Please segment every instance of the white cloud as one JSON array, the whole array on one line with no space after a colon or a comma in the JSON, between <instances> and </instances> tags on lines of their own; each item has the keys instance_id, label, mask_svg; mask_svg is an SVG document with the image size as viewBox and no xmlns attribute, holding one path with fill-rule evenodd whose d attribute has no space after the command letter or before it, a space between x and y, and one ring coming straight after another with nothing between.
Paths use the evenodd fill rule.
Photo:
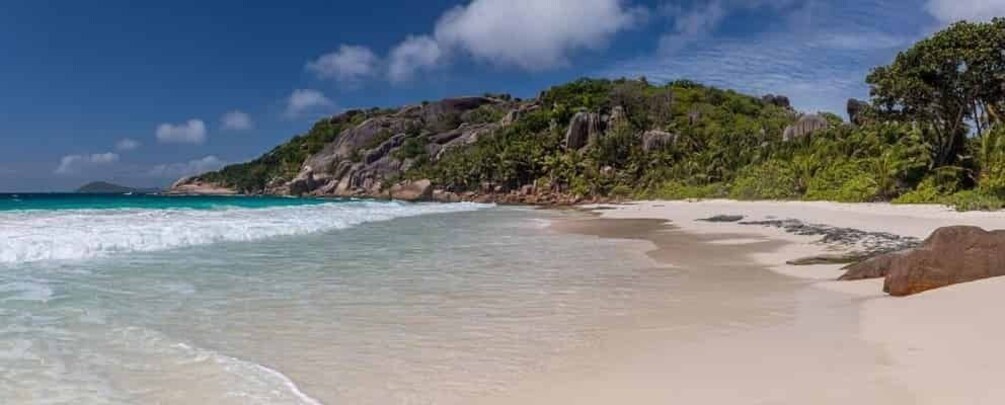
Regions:
<instances>
[{"instance_id":1,"label":"white cloud","mask_svg":"<svg viewBox=\"0 0 1005 405\"><path fill-rule=\"evenodd\" d=\"M224 130L248 130L253 128L254 124L249 114L238 110L234 110L226 113L221 117L221 123Z\"/></svg>"},{"instance_id":2,"label":"white cloud","mask_svg":"<svg viewBox=\"0 0 1005 405\"><path fill-rule=\"evenodd\" d=\"M374 74L378 70L379 58L368 48L363 46L341 45L337 51L322 55L317 59L306 64L306 69L314 73L320 78L327 78L346 83L353 83Z\"/></svg>"},{"instance_id":3,"label":"white cloud","mask_svg":"<svg viewBox=\"0 0 1005 405\"><path fill-rule=\"evenodd\" d=\"M55 174L64 175L76 174L96 166L106 166L118 162L119 158L118 154L110 152L94 154L87 155L83 154L67 155L62 157L59 165L54 172Z\"/></svg>"},{"instance_id":4,"label":"white cloud","mask_svg":"<svg viewBox=\"0 0 1005 405\"><path fill-rule=\"evenodd\" d=\"M197 159L186 162L166 164L162 164L152 167L148 173L151 177L166 178L177 178L204 173L210 171L216 170L224 166L225 162L213 155L209 155L200 159Z\"/></svg>"},{"instance_id":5,"label":"white cloud","mask_svg":"<svg viewBox=\"0 0 1005 405\"><path fill-rule=\"evenodd\" d=\"M116 142L115 149L119 151L131 151L136 149L141 146L140 142L130 138L124 138Z\"/></svg>"},{"instance_id":6,"label":"white cloud","mask_svg":"<svg viewBox=\"0 0 1005 405\"><path fill-rule=\"evenodd\" d=\"M190 143L199 144L205 142L207 130L204 122L199 119L191 119L184 123L177 124L163 123L158 126L156 130L156 136L158 140L163 143Z\"/></svg>"},{"instance_id":7,"label":"white cloud","mask_svg":"<svg viewBox=\"0 0 1005 405\"><path fill-rule=\"evenodd\" d=\"M904 36L899 36L878 32L860 32L852 33L838 33L821 35L819 39L810 42L811 45L838 50L870 50L896 48L904 46L910 43L914 39Z\"/></svg>"},{"instance_id":8,"label":"white cloud","mask_svg":"<svg viewBox=\"0 0 1005 405\"><path fill-rule=\"evenodd\" d=\"M313 109L325 107L333 107L335 103L318 90L308 89L295 89L287 99L286 114L289 117L295 117L303 113Z\"/></svg>"},{"instance_id":9,"label":"white cloud","mask_svg":"<svg viewBox=\"0 0 1005 405\"><path fill-rule=\"evenodd\" d=\"M599 49L605 47L613 35L630 27L641 19L641 9L628 8L622 0L475 0L466 6L458 6L442 15L435 27L435 38L442 48L460 48L478 59L505 66L512 66L534 71L555 67L567 63L569 55L575 51L585 49Z\"/></svg>"},{"instance_id":10,"label":"white cloud","mask_svg":"<svg viewBox=\"0 0 1005 405\"><path fill-rule=\"evenodd\" d=\"M436 41L428 36L409 36L406 40L399 44L391 51L388 75L393 82L400 82L410 80L416 72L432 68L439 64L444 56L444 52Z\"/></svg>"},{"instance_id":11,"label":"white cloud","mask_svg":"<svg viewBox=\"0 0 1005 405\"><path fill-rule=\"evenodd\" d=\"M978 21L987 21L994 17L1005 16L1005 0L929 0L924 7L930 14L941 22L946 24L956 22L961 20Z\"/></svg>"}]
</instances>

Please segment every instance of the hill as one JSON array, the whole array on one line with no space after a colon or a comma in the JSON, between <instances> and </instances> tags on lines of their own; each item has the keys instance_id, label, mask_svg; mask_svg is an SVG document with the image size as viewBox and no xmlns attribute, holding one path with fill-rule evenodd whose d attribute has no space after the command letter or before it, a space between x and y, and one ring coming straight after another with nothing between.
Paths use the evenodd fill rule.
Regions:
<instances>
[{"instance_id":1,"label":"hill","mask_svg":"<svg viewBox=\"0 0 1005 405\"><path fill-rule=\"evenodd\" d=\"M113 194L136 193L155 193L159 191L158 189L150 188L144 188L146 189L128 187L101 181L95 181L82 186L75 191L76 193L97 194Z\"/></svg>"},{"instance_id":2,"label":"hill","mask_svg":"<svg viewBox=\"0 0 1005 405\"><path fill-rule=\"evenodd\" d=\"M900 53L890 65L877 67L865 79L873 99L869 101L848 100L849 123L831 113L805 114L795 111L783 95L752 96L683 80L657 85L642 79L582 79L545 90L533 99L523 100L497 94L447 99L390 109L352 110L317 122L308 132L297 136L255 160L178 181L174 191L223 190L247 194L311 195L561 204L628 198L679 198L790 199L952 204L962 208L998 208L1005 205L1005 128L1000 117L1005 108L1004 66L1005 18L986 23L958 23Z\"/></svg>"}]
</instances>

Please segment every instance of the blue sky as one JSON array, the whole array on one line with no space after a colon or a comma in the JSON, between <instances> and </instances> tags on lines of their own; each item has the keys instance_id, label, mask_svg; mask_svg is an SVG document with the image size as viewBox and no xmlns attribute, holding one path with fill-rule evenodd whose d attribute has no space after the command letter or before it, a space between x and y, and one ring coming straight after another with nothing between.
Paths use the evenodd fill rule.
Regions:
<instances>
[{"instance_id":1,"label":"blue sky","mask_svg":"<svg viewBox=\"0 0 1005 405\"><path fill-rule=\"evenodd\" d=\"M983 20L1005 13L1005 0L824 1L820 0L454 0L341 2L179 1L142 5L122 0L93 2L6 0L0 18L0 191L60 191L97 179L139 186L164 186L180 176L250 159L307 128L314 119L352 107L391 106L458 95L505 91L526 98L549 86L582 76L631 77L643 75L655 81L685 78L757 94L776 93L788 95L799 110L842 112L846 98L868 96L863 80L870 67L888 62L900 48L958 19Z\"/></svg>"}]
</instances>

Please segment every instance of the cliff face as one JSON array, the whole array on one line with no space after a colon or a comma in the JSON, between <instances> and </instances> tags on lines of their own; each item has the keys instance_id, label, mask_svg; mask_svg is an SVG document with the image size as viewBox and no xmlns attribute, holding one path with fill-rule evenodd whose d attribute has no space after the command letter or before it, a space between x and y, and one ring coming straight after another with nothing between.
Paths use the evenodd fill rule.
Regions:
<instances>
[{"instance_id":1,"label":"cliff face","mask_svg":"<svg viewBox=\"0 0 1005 405\"><path fill-rule=\"evenodd\" d=\"M403 173L415 164L417 159L427 159L434 162L448 150L475 142L479 138L492 136L498 129L513 122L520 112L534 107L533 102L512 101L505 97L464 97L414 105L391 111L367 111L353 110L328 119L328 124L342 129L333 140L305 159L295 175L288 179L277 176L258 189L239 189L210 175L202 175L181 179L172 186L169 192L177 194L225 194L230 193L356 197L390 197ZM430 194L423 192L407 194L425 198ZM408 187L411 183L402 183L399 189Z\"/></svg>"}]
</instances>

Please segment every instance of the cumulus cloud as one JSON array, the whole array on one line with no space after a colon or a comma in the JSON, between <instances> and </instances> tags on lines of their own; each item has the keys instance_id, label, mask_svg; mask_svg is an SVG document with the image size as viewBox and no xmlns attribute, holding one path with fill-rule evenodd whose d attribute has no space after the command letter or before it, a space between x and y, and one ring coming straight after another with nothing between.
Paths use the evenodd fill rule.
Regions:
<instances>
[{"instance_id":1,"label":"cumulus cloud","mask_svg":"<svg viewBox=\"0 0 1005 405\"><path fill-rule=\"evenodd\" d=\"M61 175L67 175L80 173L88 169L98 166L106 166L118 162L119 158L118 154L110 152L93 154L88 155L84 154L67 155L62 157L58 166L54 173Z\"/></svg>"},{"instance_id":2,"label":"cumulus cloud","mask_svg":"<svg viewBox=\"0 0 1005 405\"><path fill-rule=\"evenodd\" d=\"M947 24L962 20L977 21L987 21L994 17L1005 16L1005 0L929 0L926 4L925 8L930 14L941 22Z\"/></svg>"},{"instance_id":3,"label":"cumulus cloud","mask_svg":"<svg viewBox=\"0 0 1005 405\"><path fill-rule=\"evenodd\" d=\"M288 117L295 117L311 110L326 107L331 108L336 104L321 92L317 90L309 89L295 89L287 99L285 112Z\"/></svg>"},{"instance_id":4,"label":"cumulus cloud","mask_svg":"<svg viewBox=\"0 0 1005 405\"><path fill-rule=\"evenodd\" d=\"M392 49L388 57L388 77L395 82L407 81L420 71L429 70L446 62L447 56L457 53L469 55L477 60L504 67L513 67L534 72L565 65L574 52L582 50L597 50L605 47L613 36L644 20L646 9L629 7L626 0L473 0L469 4L455 7L440 16L431 34L408 37Z\"/></svg>"},{"instance_id":5,"label":"cumulus cloud","mask_svg":"<svg viewBox=\"0 0 1005 405\"><path fill-rule=\"evenodd\" d=\"M236 110L225 113L221 118L221 124L224 130L247 130L252 129L254 125L250 115L244 112L237 110Z\"/></svg>"},{"instance_id":6,"label":"cumulus cloud","mask_svg":"<svg viewBox=\"0 0 1005 405\"><path fill-rule=\"evenodd\" d=\"M442 46L459 48L478 59L505 66L511 66L534 71L555 67L566 63L570 54L576 50L604 48L613 35L630 27L641 19L641 9L630 8L621 0L475 0L466 6L455 7L442 15L435 27L435 39Z\"/></svg>"},{"instance_id":7,"label":"cumulus cloud","mask_svg":"<svg viewBox=\"0 0 1005 405\"><path fill-rule=\"evenodd\" d=\"M140 142L130 138L124 138L120 140L115 144L115 149L119 151L131 151L136 149L141 146Z\"/></svg>"},{"instance_id":8,"label":"cumulus cloud","mask_svg":"<svg viewBox=\"0 0 1005 405\"><path fill-rule=\"evenodd\" d=\"M306 64L306 69L312 72L319 78L333 79L345 83L354 83L362 79L375 74L379 66L379 58L368 48L363 46L341 45L337 51L322 55L317 59Z\"/></svg>"},{"instance_id":9,"label":"cumulus cloud","mask_svg":"<svg viewBox=\"0 0 1005 405\"><path fill-rule=\"evenodd\" d=\"M187 143L200 144L205 142L207 132L205 123L199 119L191 119L184 123L177 124L163 123L158 126L156 130L156 138L163 143Z\"/></svg>"},{"instance_id":10,"label":"cumulus cloud","mask_svg":"<svg viewBox=\"0 0 1005 405\"><path fill-rule=\"evenodd\" d=\"M444 55L443 51L438 43L429 36L411 36L391 50L388 74L390 79L395 82L407 81L413 77L416 72L433 68L440 63Z\"/></svg>"},{"instance_id":11,"label":"cumulus cloud","mask_svg":"<svg viewBox=\"0 0 1005 405\"><path fill-rule=\"evenodd\" d=\"M157 165L151 168L148 173L151 177L164 178L177 178L204 173L210 171L216 170L224 166L225 162L212 155L201 158L185 162Z\"/></svg>"},{"instance_id":12,"label":"cumulus cloud","mask_svg":"<svg viewBox=\"0 0 1005 405\"><path fill-rule=\"evenodd\" d=\"M618 62L599 74L610 77L631 77L644 76L656 82L680 79L687 79L757 95L768 93L788 95L796 107L805 111L843 112L847 98L868 98L868 87L863 81L871 67L889 63L900 48L923 35L920 28L931 22L930 16L923 12L905 13L902 5L876 0L852 0L837 2L751 0L747 2L736 0L719 0L724 8L707 19L716 23L675 24L670 36L690 32L695 33L684 46L671 46L669 51ZM739 35L717 35L716 28L753 14L779 22ZM679 28L684 26L703 27L691 30ZM887 21L896 21L898 24L880 24Z\"/></svg>"}]
</instances>

